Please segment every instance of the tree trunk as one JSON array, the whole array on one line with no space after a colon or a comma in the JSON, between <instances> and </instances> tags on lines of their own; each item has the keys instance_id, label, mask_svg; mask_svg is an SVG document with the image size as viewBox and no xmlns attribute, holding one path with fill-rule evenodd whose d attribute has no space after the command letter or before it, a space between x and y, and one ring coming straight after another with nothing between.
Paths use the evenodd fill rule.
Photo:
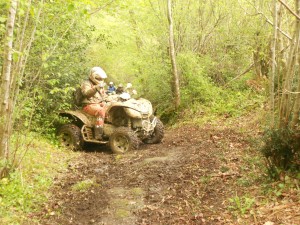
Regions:
<instances>
[{"instance_id":1,"label":"tree trunk","mask_svg":"<svg viewBox=\"0 0 300 225\"><path fill-rule=\"evenodd\" d=\"M44 0L40 0L40 7L37 14L36 13L35 23L32 30L30 37L27 43L26 42L26 47L24 47L25 31L24 29L27 27L28 20L27 16L24 22L24 27L22 33L22 37L20 37L19 49L18 51L23 53L21 56L20 55L16 64L14 64L13 78L11 83L12 89L12 93L11 91L13 102L13 107L11 108L14 108L16 104L18 95L19 93L19 84L20 80L22 82L28 57L29 57L30 53L31 47L35 39L35 35L37 28L38 25L40 21L39 20L43 8L44 2ZM28 13L29 13L31 5L29 3L28 9ZM12 113L11 111L11 115L12 117Z\"/></svg>"},{"instance_id":2,"label":"tree trunk","mask_svg":"<svg viewBox=\"0 0 300 225\"><path fill-rule=\"evenodd\" d=\"M295 34L291 43L290 50L290 52L288 58L287 68L284 68L283 73L283 77L282 94L280 106L280 127L282 128L286 128L289 126L289 122L292 106L292 94L293 81L294 81L297 57L297 53L299 44L299 41L297 37L297 31L295 31Z\"/></svg>"},{"instance_id":3,"label":"tree trunk","mask_svg":"<svg viewBox=\"0 0 300 225\"><path fill-rule=\"evenodd\" d=\"M292 40L290 44L290 51L288 56L287 67L283 71L283 77L282 94L280 106L280 128L290 128L294 129L296 124L298 120L296 117L300 115L295 115L300 112L296 109L300 107L298 105L299 103L298 96L295 97L295 94L299 95L297 92L293 92L293 87L298 86L298 91L300 87L299 82L299 72L297 72L297 63L299 51L300 42L299 31L299 19L296 15L296 23L294 35ZM296 4L297 12L299 12L299 0L295 0ZM288 8L290 12L292 10ZM298 77L295 77L297 73ZM294 15L296 13L291 13ZM292 114L292 119L291 117Z\"/></svg>"},{"instance_id":4,"label":"tree trunk","mask_svg":"<svg viewBox=\"0 0 300 225\"><path fill-rule=\"evenodd\" d=\"M178 109L178 108L180 104L180 94L179 81L179 77L177 69L175 52L174 35L173 28L172 9L172 0L168 0L168 11L169 31L169 38L170 50L170 54L172 66L173 79L172 86L174 101L175 108Z\"/></svg>"},{"instance_id":5,"label":"tree trunk","mask_svg":"<svg viewBox=\"0 0 300 225\"><path fill-rule=\"evenodd\" d=\"M297 79L298 85L296 93L296 97L294 106L293 111L293 115L292 117L291 128L294 129L300 126L299 122L300 104L300 74L298 70ZM297 37L296 39L298 43L298 48L296 54L298 58L298 65L300 65L300 59L299 55L300 51L300 20L298 19L297 18L296 25L296 29ZM300 15L300 0L296 0L296 3L297 15Z\"/></svg>"},{"instance_id":6,"label":"tree trunk","mask_svg":"<svg viewBox=\"0 0 300 225\"><path fill-rule=\"evenodd\" d=\"M274 110L275 105L274 102L275 102L274 97L274 85L276 73L276 51L277 33L277 26L278 22L277 11L277 0L274 0L274 29L273 40L272 51L271 49L272 55L272 72L270 78L270 100L271 118L271 127L275 126L274 125L274 117L275 119Z\"/></svg>"},{"instance_id":7,"label":"tree trunk","mask_svg":"<svg viewBox=\"0 0 300 225\"><path fill-rule=\"evenodd\" d=\"M15 22L16 12L18 1L16 0L11 0L11 3L8 16L6 30L5 39L4 43L5 43L3 54L3 63L1 83L0 96L0 116L1 120L0 127L0 159L7 159L9 155L9 142L11 133L12 125L11 121L9 119L9 108L11 105L10 91L11 73L12 60L13 42L13 34ZM0 175L2 175L3 171L1 168Z\"/></svg>"}]
</instances>

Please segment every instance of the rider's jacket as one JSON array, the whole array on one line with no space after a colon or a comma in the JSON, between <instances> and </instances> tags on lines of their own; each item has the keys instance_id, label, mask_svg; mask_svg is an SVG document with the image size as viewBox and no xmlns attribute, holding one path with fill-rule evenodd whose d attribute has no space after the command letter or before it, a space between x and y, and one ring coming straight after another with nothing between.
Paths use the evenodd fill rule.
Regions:
<instances>
[{"instance_id":1,"label":"rider's jacket","mask_svg":"<svg viewBox=\"0 0 300 225\"><path fill-rule=\"evenodd\" d=\"M109 86L107 91L110 93L112 93L116 91L116 88L113 86Z\"/></svg>"},{"instance_id":2,"label":"rider's jacket","mask_svg":"<svg viewBox=\"0 0 300 225\"><path fill-rule=\"evenodd\" d=\"M106 94L104 89L103 88L101 89L95 87L97 86L93 84L90 80L87 80L83 82L81 86L82 93L84 97L82 103L83 105L95 103L99 103L104 101L106 97Z\"/></svg>"}]
</instances>

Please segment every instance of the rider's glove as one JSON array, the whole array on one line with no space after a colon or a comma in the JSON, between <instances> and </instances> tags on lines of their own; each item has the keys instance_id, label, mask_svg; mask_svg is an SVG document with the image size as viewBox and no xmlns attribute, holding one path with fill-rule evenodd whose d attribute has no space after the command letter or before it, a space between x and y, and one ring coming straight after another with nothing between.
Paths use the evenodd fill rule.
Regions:
<instances>
[{"instance_id":1,"label":"rider's glove","mask_svg":"<svg viewBox=\"0 0 300 225\"><path fill-rule=\"evenodd\" d=\"M102 83L98 84L94 87L99 91L104 88L104 84Z\"/></svg>"},{"instance_id":2,"label":"rider's glove","mask_svg":"<svg viewBox=\"0 0 300 225\"><path fill-rule=\"evenodd\" d=\"M96 84L97 88L104 88L105 84L103 83L101 83L97 85Z\"/></svg>"}]
</instances>

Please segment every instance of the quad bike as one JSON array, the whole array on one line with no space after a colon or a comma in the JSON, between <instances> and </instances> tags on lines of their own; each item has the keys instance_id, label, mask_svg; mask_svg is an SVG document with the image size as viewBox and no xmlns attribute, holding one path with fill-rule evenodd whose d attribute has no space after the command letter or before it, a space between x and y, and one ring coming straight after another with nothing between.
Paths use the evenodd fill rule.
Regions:
<instances>
[{"instance_id":1,"label":"quad bike","mask_svg":"<svg viewBox=\"0 0 300 225\"><path fill-rule=\"evenodd\" d=\"M114 153L120 154L134 149L138 149L140 143L152 144L161 142L164 136L164 125L158 118L154 116L151 102L143 98L137 99L130 98L129 94L125 93L121 95L108 96L106 116L104 122L102 140L95 139L93 130L96 118L86 113L80 109L60 112L60 116L68 118L69 123L61 126L58 132L59 141L64 146L75 151L82 150L84 143L91 143L108 144L111 149Z\"/></svg>"}]
</instances>

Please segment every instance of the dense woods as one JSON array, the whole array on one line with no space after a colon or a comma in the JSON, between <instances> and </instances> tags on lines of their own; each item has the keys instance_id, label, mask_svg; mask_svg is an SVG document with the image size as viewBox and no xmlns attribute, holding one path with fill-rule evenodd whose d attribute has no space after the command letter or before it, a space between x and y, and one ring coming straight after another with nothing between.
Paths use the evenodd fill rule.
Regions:
<instances>
[{"instance_id":1,"label":"dense woods","mask_svg":"<svg viewBox=\"0 0 300 225\"><path fill-rule=\"evenodd\" d=\"M30 143L39 136L46 137L49 142L54 141L59 110L72 108L72 94L80 82L88 77L89 69L94 66L100 66L108 73L108 81L113 81L116 85L131 82L137 90L139 96L150 100L153 104L157 114L165 124L176 124L186 121L196 124L227 117L236 118L260 110L264 112L261 121L265 130L264 135L265 144L261 149L265 157L268 170L273 178L279 178L282 171L299 171L300 139L300 124L299 120L300 106L300 75L299 70L300 56L300 0L238 0L234 1L216 0L168 0L164 1L148 0L21 0L0 0L0 66L1 70L0 93L0 177L5 177L17 168L29 149L28 138Z\"/></svg>"}]
</instances>

